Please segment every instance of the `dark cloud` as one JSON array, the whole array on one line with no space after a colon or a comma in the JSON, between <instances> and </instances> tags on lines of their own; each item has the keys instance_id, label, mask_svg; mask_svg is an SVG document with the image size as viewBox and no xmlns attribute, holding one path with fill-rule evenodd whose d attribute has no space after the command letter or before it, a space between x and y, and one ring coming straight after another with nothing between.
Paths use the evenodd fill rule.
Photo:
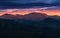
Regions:
<instances>
[{"instance_id":1,"label":"dark cloud","mask_svg":"<svg viewBox=\"0 0 60 38\"><path fill-rule=\"evenodd\" d=\"M60 0L0 0L1 1L9 2L20 3L36 3L41 2L50 4L55 3L56 3L60 2Z\"/></svg>"},{"instance_id":2,"label":"dark cloud","mask_svg":"<svg viewBox=\"0 0 60 38\"><path fill-rule=\"evenodd\" d=\"M60 1L58 0L16 0L11 2L20 3L36 3L41 2L51 4L57 2L55 1Z\"/></svg>"},{"instance_id":3,"label":"dark cloud","mask_svg":"<svg viewBox=\"0 0 60 38\"><path fill-rule=\"evenodd\" d=\"M26 8L37 6L60 6L60 0L0 0L0 9L3 8L23 8L28 7Z\"/></svg>"}]
</instances>

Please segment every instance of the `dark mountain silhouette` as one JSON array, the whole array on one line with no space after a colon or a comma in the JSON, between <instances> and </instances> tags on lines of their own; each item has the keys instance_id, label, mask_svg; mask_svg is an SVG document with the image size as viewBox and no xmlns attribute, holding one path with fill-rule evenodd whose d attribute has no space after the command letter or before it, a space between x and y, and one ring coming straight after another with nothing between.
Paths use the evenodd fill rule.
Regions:
<instances>
[{"instance_id":1,"label":"dark mountain silhouette","mask_svg":"<svg viewBox=\"0 0 60 38\"><path fill-rule=\"evenodd\" d=\"M9 36L9 38L11 37L13 38L13 37L17 37L17 38L25 38L26 37L26 38L50 38L53 37L53 38L56 38L57 37L57 38L60 37L60 24L59 24L60 22L51 18L46 18L46 19L44 19L43 21L30 21L30 20L23 20L25 22L19 23L14 20L11 20L11 19L0 19L0 36L6 36L7 35ZM57 26L59 25L59 28ZM28 22L27 24L26 22ZM28 35L29 37L27 37ZM56 35L56 34L58 34ZM12 36L13 35L13 37ZM18 35L16 36L16 35ZM55 37L55 36L57 36Z\"/></svg>"},{"instance_id":2,"label":"dark mountain silhouette","mask_svg":"<svg viewBox=\"0 0 60 38\"><path fill-rule=\"evenodd\" d=\"M21 19L25 16L23 15L21 15L17 14L15 16L16 19Z\"/></svg>"},{"instance_id":3,"label":"dark mountain silhouette","mask_svg":"<svg viewBox=\"0 0 60 38\"><path fill-rule=\"evenodd\" d=\"M0 17L0 18L9 19L20 19L31 20L42 20L48 17L49 16L43 13L39 13L33 12L25 15L18 15L18 14L14 16L14 15L9 14L5 14L1 16Z\"/></svg>"},{"instance_id":4,"label":"dark mountain silhouette","mask_svg":"<svg viewBox=\"0 0 60 38\"><path fill-rule=\"evenodd\" d=\"M60 21L53 18L48 18L50 17L47 18L43 20L42 19L42 23L44 23L44 25L48 25L50 27L51 26L55 28L60 28Z\"/></svg>"},{"instance_id":5,"label":"dark mountain silhouette","mask_svg":"<svg viewBox=\"0 0 60 38\"><path fill-rule=\"evenodd\" d=\"M21 19L34 21L39 21L43 20L47 18L51 18L57 20L59 20L60 22L60 16L54 15L55 16L50 16L44 13L39 13L34 12L24 15L18 15L20 14L13 15L9 14L5 14L1 16L0 17L0 18L9 19Z\"/></svg>"},{"instance_id":6,"label":"dark mountain silhouette","mask_svg":"<svg viewBox=\"0 0 60 38\"><path fill-rule=\"evenodd\" d=\"M7 14L2 14L4 15L0 16L0 18L9 19L22 19L23 17L23 15L15 14L17 15Z\"/></svg>"},{"instance_id":7,"label":"dark mountain silhouette","mask_svg":"<svg viewBox=\"0 0 60 38\"><path fill-rule=\"evenodd\" d=\"M56 20L60 20L60 16L56 15L52 16L48 16L51 18L55 19Z\"/></svg>"},{"instance_id":8,"label":"dark mountain silhouette","mask_svg":"<svg viewBox=\"0 0 60 38\"><path fill-rule=\"evenodd\" d=\"M0 18L9 19L15 19L15 16L10 14L5 14L1 16L0 17Z\"/></svg>"},{"instance_id":9,"label":"dark mountain silhouette","mask_svg":"<svg viewBox=\"0 0 60 38\"><path fill-rule=\"evenodd\" d=\"M52 18L48 18L50 17L47 18L42 21L47 22L58 22L58 21Z\"/></svg>"},{"instance_id":10,"label":"dark mountain silhouette","mask_svg":"<svg viewBox=\"0 0 60 38\"><path fill-rule=\"evenodd\" d=\"M32 13L24 15L23 19L30 20L42 20L48 17L49 16L43 13L39 13L33 12Z\"/></svg>"}]
</instances>

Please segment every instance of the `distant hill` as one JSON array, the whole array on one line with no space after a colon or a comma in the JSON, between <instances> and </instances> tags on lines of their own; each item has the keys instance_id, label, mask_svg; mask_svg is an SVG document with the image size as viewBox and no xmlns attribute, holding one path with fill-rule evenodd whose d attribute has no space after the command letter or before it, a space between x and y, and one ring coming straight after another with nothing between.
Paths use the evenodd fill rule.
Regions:
<instances>
[{"instance_id":1,"label":"distant hill","mask_svg":"<svg viewBox=\"0 0 60 38\"><path fill-rule=\"evenodd\" d=\"M38 13L34 12L29 14L24 15L23 19L30 20L38 20L36 21L41 20L42 20L48 17L49 16L44 13Z\"/></svg>"},{"instance_id":2,"label":"distant hill","mask_svg":"<svg viewBox=\"0 0 60 38\"><path fill-rule=\"evenodd\" d=\"M48 17L49 16L43 13L39 13L33 12L25 15L18 15L18 14L14 16L14 15L9 14L5 14L1 16L0 17L0 18L9 19L20 19L31 20L42 20Z\"/></svg>"},{"instance_id":3,"label":"distant hill","mask_svg":"<svg viewBox=\"0 0 60 38\"><path fill-rule=\"evenodd\" d=\"M54 15L55 16L50 16L44 13L40 13L34 12L27 14L23 15L15 14L17 15L5 14L1 16L0 17L0 18L7 19L21 19L34 21L39 21L43 20L47 18L51 18L57 20L59 20L60 22L60 16Z\"/></svg>"},{"instance_id":4,"label":"distant hill","mask_svg":"<svg viewBox=\"0 0 60 38\"><path fill-rule=\"evenodd\" d=\"M55 19L56 20L60 20L60 16L56 15L52 16L48 16L51 18Z\"/></svg>"},{"instance_id":5,"label":"distant hill","mask_svg":"<svg viewBox=\"0 0 60 38\"><path fill-rule=\"evenodd\" d=\"M14 37L15 37L22 38L20 37L24 38L26 37L27 38L31 37L31 38L35 37L33 38L46 38L50 37L48 38L53 37L54 38L56 36L56 37L60 37L59 34L60 36L60 21L55 20L51 18L47 18L41 21L37 21L25 20L22 19L23 22L20 21L22 20L19 20L20 22L17 21L12 19L0 19L0 36L7 36L8 34L9 38L13 36ZM56 35L56 34L57 34L58 35ZM17 35L17 36L16 37L16 35ZM27 37L28 36L30 37Z\"/></svg>"},{"instance_id":6,"label":"distant hill","mask_svg":"<svg viewBox=\"0 0 60 38\"><path fill-rule=\"evenodd\" d=\"M56 28L59 27L60 27L60 21L56 20L52 18L47 18L42 21L43 25L48 25L49 28L51 26Z\"/></svg>"},{"instance_id":7,"label":"distant hill","mask_svg":"<svg viewBox=\"0 0 60 38\"><path fill-rule=\"evenodd\" d=\"M0 17L0 18L9 19L14 19L16 17L13 15L9 14L5 14L1 16Z\"/></svg>"}]
</instances>

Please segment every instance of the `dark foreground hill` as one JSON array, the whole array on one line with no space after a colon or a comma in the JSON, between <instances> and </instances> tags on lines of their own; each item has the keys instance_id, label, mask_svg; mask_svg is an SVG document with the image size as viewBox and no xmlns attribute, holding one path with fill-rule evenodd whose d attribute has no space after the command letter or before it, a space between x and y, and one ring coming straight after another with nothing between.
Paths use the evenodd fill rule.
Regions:
<instances>
[{"instance_id":1,"label":"dark foreground hill","mask_svg":"<svg viewBox=\"0 0 60 38\"><path fill-rule=\"evenodd\" d=\"M19 22L15 20L4 19L0 19L0 36L3 38L7 37L10 38L60 38L60 28L57 28L60 27L59 24L60 26L60 22L56 20L49 18L44 19L46 20L40 21L36 21L22 20L18 20L21 22ZM57 26L58 27L56 27L56 26Z\"/></svg>"}]
</instances>

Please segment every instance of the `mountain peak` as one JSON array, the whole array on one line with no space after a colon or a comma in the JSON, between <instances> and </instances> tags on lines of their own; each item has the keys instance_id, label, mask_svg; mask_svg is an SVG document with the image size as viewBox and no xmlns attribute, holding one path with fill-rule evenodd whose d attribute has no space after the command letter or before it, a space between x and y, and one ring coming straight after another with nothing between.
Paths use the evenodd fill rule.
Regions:
<instances>
[{"instance_id":1,"label":"mountain peak","mask_svg":"<svg viewBox=\"0 0 60 38\"><path fill-rule=\"evenodd\" d=\"M48 17L48 15L44 13L41 13L34 12L24 15L24 19L31 20L42 20Z\"/></svg>"},{"instance_id":2,"label":"mountain peak","mask_svg":"<svg viewBox=\"0 0 60 38\"><path fill-rule=\"evenodd\" d=\"M9 14L2 14L4 15L0 16L0 18L8 19L12 19L16 16Z\"/></svg>"},{"instance_id":3,"label":"mountain peak","mask_svg":"<svg viewBox=\"0 0 60 38\"><path fill-rule=\"evenodd\" d=\"M0 17L0 18L9 19L20 19L31 20L35 21L38 20L42 20L48 17L48 15L44 13L33 12L28 14L22 15L17 14L17 15L5 14L1 16Z\"/></svg>"},{"instance_id":4,"label":"mountain peak","mask_svg":"<svg viewBox=\"0 0 60 38\"><path fill-rule=\"evenodd\" d=\"M33 12L25 15L41 15L39 16L43 15L46 15L47 17L47 14L43 13Z\"/></svg>"},{"instance_id":5,"label":"mountain peak","mask_svg":"<svg viewBox=\"0 0 60 38\"><path fill-rule=\"evenodd\" d=\"M4 14L1 16L13 16L15 15L8 14Z\"/></svg>"}]
</instances>

